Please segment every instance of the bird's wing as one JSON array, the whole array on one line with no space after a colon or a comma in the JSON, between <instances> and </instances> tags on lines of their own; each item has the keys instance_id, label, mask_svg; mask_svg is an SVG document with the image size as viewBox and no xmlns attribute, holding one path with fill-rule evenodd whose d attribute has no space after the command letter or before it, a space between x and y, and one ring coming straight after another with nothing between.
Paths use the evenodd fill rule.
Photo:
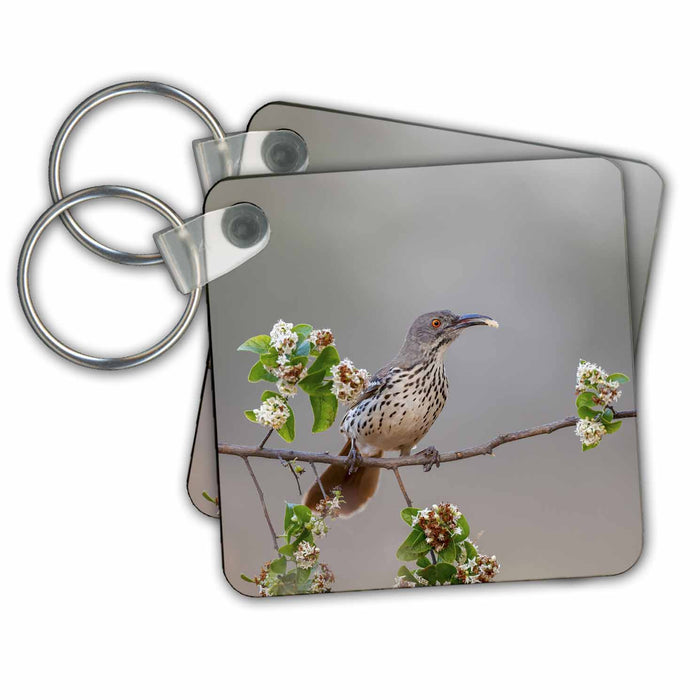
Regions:
<instances>
[{"instance_id":1,"label":"bird's wing","mask_svg":"<svg viewBox=\"0 0 700 700\"><path fill-rule=\"evenodd\" d=\"M386 383L391 376L394 368L393 365L386 365L371 377L367 386L363 392L352 405L349 410L356 406L367 399L377 394Z\"/></svg>"}]
</instances>

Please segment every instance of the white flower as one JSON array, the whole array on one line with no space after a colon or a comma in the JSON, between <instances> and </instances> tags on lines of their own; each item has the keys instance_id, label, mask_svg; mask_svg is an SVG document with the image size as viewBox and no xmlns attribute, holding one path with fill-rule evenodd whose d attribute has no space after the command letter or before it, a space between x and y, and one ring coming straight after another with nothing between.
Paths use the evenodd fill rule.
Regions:
<instances>
[{"instance_id":1,"label":"white flower","mask_svg":"<svg viewBox=\"0 0 700 700\"><path fill-rule=\"evenodd\" d=\"M263 402L259 408L253 411L257 423L274 429L278 430L286 423L290 416L290 410L285 400L280 397L272 396Z\"/></svg>"},{"instance_id":2,"label":"white flower","mask_svg":"<svg viewBox=\"0 0 700 700\"><path fill-rule=\"evenodd\" d=\"M369 380L369 373L364 369L356 368L352 362L347 358L331 368L331 374L333 379L332 392L341 402L348 403L353 403L365 389Z\"/></svg>"},{"instance_id":3,"label":"white flower","mask_svg":"<svg viewBox=\"0 0 700 700\"><path fill-rule=\"evenodd\" d=\"M293 324L284 321L280 319L273 327L270 332L271 344L279 353L288 354L295 349L298 339L298 335L293 330Z\"/></svg>"},{"instance_id":4,"label":"white flower","mask_svg":"<svg viewBox=\"0 0 700 700\"><path fill-rule=\"evenodd\" d=\"M314 536L319 537L324 537L328 531L328 527L323 520L313 516L306 526L311 532Z\"/></svg>"},{"instance_id":5,"label":"white flower","mask_svg":"<svg viewBox=\"0 0 700 700\"><path fill-rule=\"evenodd\" d=\"M577 370L577 378L576 389L577 393L590 390L595 387L599 382L607 380L608 375L601 367L593 363L580 360Z\"/></svg>"},{"instance_id":6,"label":"white flower","mask_svg":"<svg viewBox=\"0 0 700 700\"><path fill-rule=\"evenodd\" d=\"M393 588L411 588L416 587L416 583L407 579L403 575L395 577L395 582Z\"/></svg>"},{"instance_id":7,"label":"white flower","mask_svg":"<svg viewBox=\"0 0 700 700\"><path fill-rule=\"evenodd\" d=\"M278 390L281 395L287 398L292 397L296 395L298 390L296 384L291 384L283 380L279 380L276 385Z\"/></svg>"},{"instance_id":8,"label":"white flower","mask_svg":"<svg viewBox=\"0 0 700 700\"><path fill-rule=\"evenodd\" d=\"M586 446L594 446L599 444L602 438L606 433L604 425L599 421L584 419L579 419L576 425L575 433L579 438L582 444Z\"/></svg>"},{"instance_id":9,"label":"white flower","mask_svg":"<svg viewBox=\"0 0 700 700\"><path fill-rule=\"evenodd\" d=\"M306 541L302 541L298 546L294 553L294 557L299 568L306 569L312 568L316 563L320 554L319 548Z\"/></svg>"},{"instance_id":10,"label":"white flower","mask_svg":"<svg viewBox=\"0 0 700 700\"><path fill-rule=\"evenodd\" d=\"M334 344L334 336L331 330L327 328L325 329L318 329L311 332L309 336L309 340L318 351Z\"/></svg>"}]
</instances>

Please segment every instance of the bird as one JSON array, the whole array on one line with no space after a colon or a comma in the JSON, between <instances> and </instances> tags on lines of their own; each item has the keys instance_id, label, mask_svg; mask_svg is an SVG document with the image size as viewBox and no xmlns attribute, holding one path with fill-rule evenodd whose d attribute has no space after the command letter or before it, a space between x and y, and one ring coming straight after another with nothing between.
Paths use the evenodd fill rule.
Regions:
<instances>
[{"instance_id":1,"label":"bird","mask_svg":"<svg viewBox=\"0 0 700 700\"><path fill-rule=\"evenodd\" d=\"M340 487L342 498L340 517L347 518L363 510L377 490L381 469L356 465L361 457L380 457L387 451L397 451L404 457L425 437L445 406L448 393L448 383L444 363L445 351L467 328L484 325L498 328L498 323L490 317L480 314L457 315L448 309L421 314L413 322L397 355L370 379L365 389L347 411L341 422L340 431L347 440L339 455L350 457L348 464L329 466L305 494L303 503L314 511L322 502L325 496ZM427 467L434 463L439 466L439 454L434 446L424 449Z\"/></svg>"}]
</instances>

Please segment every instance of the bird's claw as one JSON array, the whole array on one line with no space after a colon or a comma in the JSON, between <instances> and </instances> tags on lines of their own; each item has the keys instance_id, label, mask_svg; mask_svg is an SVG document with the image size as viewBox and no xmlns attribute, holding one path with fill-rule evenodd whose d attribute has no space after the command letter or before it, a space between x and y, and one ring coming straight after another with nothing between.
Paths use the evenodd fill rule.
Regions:
<instances>
[{"instance_id":1,"label":"bird's claw","mask_svg":"<svg viewBox=\"0 0 700 700\"><path fill-rule=\"evenodd\" d=\"M359 451L353 441L353 443L350 450L348 454L348 465L347 476L352 476L359 468L359 464L361 456Z\"/></svg>"},{"instance_id":2,"label":"bird's claw","mask_svg":"<svg viewBox=\"0 0 700 700\"><path fill-rule=\"evenodd\" d=\"M436 468L440 468L440 454L435 446L430 446L421 451L420 454L425 457L425 461L423 464L423 472L429 472L434 465Z\"/></svg>"}]
</instances>

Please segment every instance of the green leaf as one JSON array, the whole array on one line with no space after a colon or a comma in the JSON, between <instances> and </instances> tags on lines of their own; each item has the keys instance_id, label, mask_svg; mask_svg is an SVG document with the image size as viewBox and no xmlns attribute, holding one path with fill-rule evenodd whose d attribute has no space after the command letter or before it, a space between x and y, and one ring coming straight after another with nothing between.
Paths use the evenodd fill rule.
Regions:
<instances>
[{"instance_id":1,"label":"green leaf","mask_svg":"<svg viewBox=\"0 0 700 700\"><path fill-rule=\"evenodd\" d=\"M621 384L631 381L628 376L622 373L616 373L609 375L608 380L615 381Z\"/></svg>"},{"instance_id":2,"label":"green leaf","mask_svg":"<svg viewBox=\"0 0 700 700\"><path fill-rule=\"evenodd\" d=\"M277 574L283 574L286 572L287 562L286 558L281 557L272 561L270 565L270 570Z\"/></svg>"},{"instance_id":3,"label":"green leaf","mask_svg":"<svg viewBox=\"0 0 700 700\"><path fill-rule=\"evenodd\" d=\"M594 444L592 445L582 445L582 451L584 452L593 449L598 446L598 444Z\"/></svg>"},{"instance_id":4,"label":"green leaf","mask_svg":"<svg viewBox=\"0 0 700 700\"><path fill-rule=\"evenodd\" d=\"M314 394L309 397L314 417L314 421L312 429L313 433L323 432L332 426L336 417L338 406L338 401L335 395L328 393L323 394Z\"/></svg>"},{"instance_id":5,"label":"green leaf","mask_svg":"<svg viewBox=\"0 0 700 700\"><path fill-rule=\"evenodd\" d=\"M294 513L297 517L298 521L303 524L309 522L312 516L312 512L311 509L304 505L294 505L293 508Z\"/></svg>"},{"instance_id":6,"label":"green leaf","mask_svg":"<svg viewBox=\"0 0 700 700\"><path fill-rule=\"evenodd\" d=\"M594 410L586 406L579 406L577 411L579 418L593 420L598 420L601 414L601 410Z\"/></svg>"},{"instance_id":7,"label":"green leaf","mask_svg":"<svg viewBox=\"0 0 700 700\"><path fill-rule=\"evenodd\" d=\"M576 399L576 404L577 408L585 406L592 407L596 406L595 400L597 397L596 393L586 391L579 394Z\"/></svg>"},{"instance_id":8,"label":"green leaf","mask_svg":"<svg viewBox=\"0 0 700 700\"><path fill-rule=\"evenodd\" d=\"M286 532L293 523L292 518L294 515L294 504L286 503L285 505L284 528Z\"/></svg>"},{"instance_id":9,"label":"green leaf","mask_svg":"<svg viewBox=\"0 0 700 700\"><path fill-rule=\"evenodd\" d=\"M240 574L240 578L245 581L251 583L255 583L252 579L243 574Z\"/></svg>"},{"instance_id":10,"label":"green leaf","mask_svg":"<svg viewBox=\"0 0 700 700\"><path fill-rule=\"evenodd\" d=\"M311 395L319 393L324 382L325 378L325 372L321 371L322 372L313 372L309 374L302 380L298 384L298 386L307 393Z\"/></svg>"},{"instance_id":11,"label":"green leaf","mask_svg":"<svg viewBox=\"0 0 700 700\"><path fill-rule=\"evenodd\" d=\"M433 586L436 584L438 577L437 567L434 565L430 565L430 566L417 570L417 574L428 581L431 586Z\"/></svg>"},{"instance_id":12,"label":"green leaf","mask_svg":"<svg viewBox=\"0 0 700 700\"><path fill-rule=\"evenodd\" d=\"M254 423L257 423L257 421L253 410L245 410L244 413L245 417L249 420Z\"/></svg>"},{"instance_id":13,"label":"green leaf","mask_svg":"<svg viewBox=\"0 0 700 700\"><path fill-rule=\"evenodd\" d=\"M614 433L618 430L619 430L622 425L622 421L619 421L615 422L609 423L605 425L606 433L610 434Z\"/></svg>"},{"instance_id":14,"label":"green leaf","mask_svg":"<svg viewBox=\"0 0 700 700\"><path fill-rule=\"evenodd\" d=\"M277 382L277 378L269 372L267 370L260 360L253 365L249 373L248 382L255 383L263 380L273 382Z\"/></svg>"},{"instance_id":15,"label":"green leaf","mask_svg":"<svg viewBox=\"0 0 700 700\"><path fill-rule=\"evenodd\" d=\"M460 535L454 535L453 540L458 543L465 540L469 536L470 532L470 527L464 515L462 514L457 523L457 525L462 531Z\"/></svg>"},{"instance_id":16,"label":"green leaf","mask_svg":"<svg viewBox=\"0 0 700 700\"><path fill-rule=\"evenodd\" d=\"M404 565L399 568L397 575L405 577L408 580L412 582L417 583L416 579L410 570Z\"/></svg>"},{"instance_id":17,"label":"green leaf","mask_svg":"<svg viewBox=\"0 0 700 700\"><path fill-rule=\"evenodd\" d=\"M265 367L273 368L278 366L277 360L279 356L276 351L274 351L269 353L260 355L260 360Z\"/></svg>"},{"instance_id":18,"label":"green leaf","mask_svg":"<svg viewBox=\"0 0 700 700\"><path fill-rule=\"evenodd\" d=\"M312 569L298 568L296 570L296 581L297 589L301 586L303 586L308 580Z\"/></svg>"},{"instance_id":19,"label":"green leaf","mask_svg":"<svg viewBox=\"0 0 700 700\"><path fill-rule=\"evenodd\" d=\"M250 338L237 348L238 351L250 351L261 355L269 352L270 346L270 335L259 335Z\"/></svg>"},{"instance_id":20,"label":"green leaf","mask_svg":"<svg viewBox=\"0 0 700 700\"><path fill-rule=\"evenodd\" d=\"M293 556L296 549L293 544L287 544L279 547L279 553L284 556L289 556L289 557Z\"/></svg>"},{"instance_id":21,"label":"green leaf","mask_svg":"<svg viewBox=\"0 0 700 700\"><path fill-rule=\"evenodd\" d=\"M469 542L465 542L466 556L466 560L475 559L478 557L478 553L474 545Z\"/></svg>"},{"instance_id":22,"label":"green leaf","mask_svg":"<svg viewBox=\"0 0 700 700\"><path fill-rule=\"evenodd\" d=\"M436 568L437 580L441 583L445 583L451 580L452 577L457 574L457 569L453 565L445 563L438 563L435 568Z\"/></svg>"},{"instance_id":23,"label":"green leaf","mask_svg":"<svg viewBox=\"0 0 700 700\"><path fill-rule=\"evenodd\" d=\"M450 541L450 543L444 549L440 551L438 555L439 559L443 562L450 563L455 561L457 556L457 549L454 541Z\"/></svg>"},{"instance_id":24,"label":"green leaf","mask_svg":"<svg viewBox=\"0 0 700 700\"><path fill-rule=\"evenodd\" d=\"M424 556L420 556L416 561L417 566L422 567L430 566L431 562L427 557Z\"/></svg>"},{"instance_id":25,"label":"green leaf","mask_svg":"<svg viewBox=\"0 0 700 700\"><path fill-rule=\"evenodd\" d=\"M308 356L311 349L311 345L309 341L304 341L300 343L296 347L295 351L295 356Z\"/></svg>"},{"instance_id":26,"label":"green leaf","mask_svg":"<svg viewBox=\"0 0 700 700\"><path fill-rule=\"evenodd\" d=\"M311 366L310 371L314 373L323 371L325 375L332 366L340 362L340 357L335 347L333 346L328 346L322 351Z\"/></svg>"},{"instance_id":27,"label":"green leaf","mask_svg":"<svg viewBox=\"0 0 700 700\"><path fill-rule=\"evenodd\" d=\"M298 343L305 341L313 330L313 326L306 324L298 324L292 328L292 332L296 333L299 339Z\"/></svg>"},{"instance_id":28,"label":"green leaf","mask_svg":"<svg viewBox=\"0 0 700 700\"><path fill-rule=\"evenodd\" d=\"M217 501L213 498L205 491L203 491L201 495L206 500L216 505Z\"/></svg>"},{"instance_id":29,"label":"green leaf","mask_svg":"<svg viewBox=\"0 0 700 700\"><path fill-rule=\"evenodd\" d=\"M609 408L606 408L603 412L600 417L600 420L605 424L611 423L614 417L613 411Z\"/></svg>"},{"instance_id":30,"label":"green leaf","mask_svg":"<svg viewBox=\"0 0 700 700\"><path fill-rule=\"evenodd\" d=\"M421 529L414 528L407 538L400 546L397 551L396 555L399 560L406 561L412 561L423 554L427 553L430 549L430 545L427 543L425 534Z\"/></svg>"},{"instance_id":31,"label":"green leaf","mask_svg":"<svg viewBox=\"0 0 700 700\"><path fill-rule=\"evenodd\" d=\"M411 507L409 508L404 508L401 512L401 516L404 521L413 528L413 519L419 511L419 509Z\"/></svg>"},{"instance_id":32,"label":"green leaf","mask_svg":"<svg viewBox=\"0 0 700 700\"><path fill-rule=\"evenodd\" d=\"M272 397L278 397L283 398L280 394L270 390L267 390L262 393L261 398L261 402L263 402Z\"/></svg>"},{"instance_id":33,"label":"green leaf","mask_svg":"<svg viewBox=\"0 0 700 700\"><path fill-rule=\"evenodd\" d=\"M289 417L283 426L277 431L282 439L289 443L293 442L295 435L295 417L292 408L288 405L290 413Z\"/></svg>"}]
</instances>

